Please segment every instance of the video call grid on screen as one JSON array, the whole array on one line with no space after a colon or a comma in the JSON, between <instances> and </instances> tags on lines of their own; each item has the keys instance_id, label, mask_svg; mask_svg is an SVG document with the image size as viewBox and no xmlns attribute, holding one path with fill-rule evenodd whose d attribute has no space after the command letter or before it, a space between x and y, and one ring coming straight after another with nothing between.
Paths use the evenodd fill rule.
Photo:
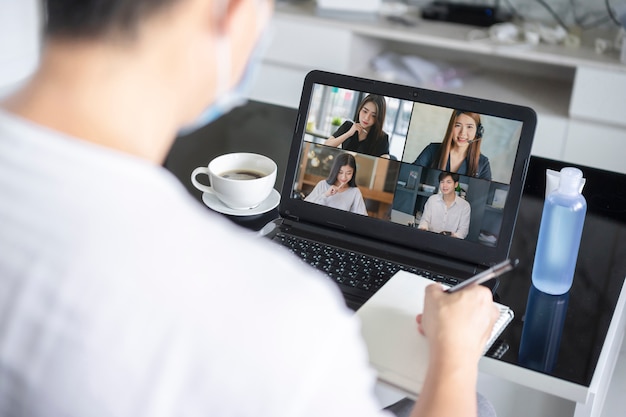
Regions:
<instances>
[{"instance_id":1,"label":"video call grid on screen","mask_svg":"<svg viewBox=\"0 0 626 417\"><path fill-rule=\"evenodd\" d=\"M332 169L332 162L342 153L350 153L355 157L357 167L355 180L367 210L367 216L413 228L418 228L425 204L429 197L438 193L440 169L428 164L416 164L418 157L429 146L434 147L443 142L450 120L456 109L383 95L387 107L382 129L389 138L389 154L378 156L344 150L339 147L328 146L323 143L346 121L351 122L358 119L357 111L359 104L369 93L362 91L340 88L327 85L315 84L312 90L303 138L300 163L293 187L293 197L299 199L306 199L320 181L327 179ZM469 229L463 239L487 246L496 246L502 223L502 219L523 125L521 121L481 114L482 135L479 139L480 152L488 162L490 174L489 178L460 174L457 194L469 203L470 213Z\"/></svg>"}]
</instances>

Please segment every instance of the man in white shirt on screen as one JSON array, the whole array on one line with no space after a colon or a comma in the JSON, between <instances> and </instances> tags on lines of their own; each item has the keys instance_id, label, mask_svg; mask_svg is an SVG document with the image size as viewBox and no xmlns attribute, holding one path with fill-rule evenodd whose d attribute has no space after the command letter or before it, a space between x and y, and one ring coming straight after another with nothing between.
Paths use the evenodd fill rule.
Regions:
<instances>
[{"instance_id":1,"label":"man in white shirt on screen","mask_svg":"<svg viewBox=\"0 0 626 417\"><path fill-rule=\"evenodd\" d=\"M47 20L40 68L23 88L0 105L0 416L87 416L385 416L372 392L376 376L369 368L356 317L345 306L338 290L327 280L267 241L255 240L228 221L202 207L161 164L181 127L188 131L221 115L240 99L240 86L271 14L272 2L265 0L51 0L45 2ZM477 363L498 313L486 288L474 288L457 295L445 295L438 285L429 287L424 315L419 317L419 328L428 338L432 351L428 381L412 415L476 416ZM445 305L447 320L439 317Z\"/></svg>"},{"instance_id":2,"label":"man in white shirt on screen","mask_svg":"<svg viewBox=\"0 0 626 417\"><path fill-rule=\"evenodd\" d=\"M466 200L456 195L456 189L459 184L459 174L442 171L439 176L439 192L429 197L425 204L418 228L424 230L447 235L461 239L463 239L467 236L469 229L471 213L471 206Z\"/></svg>"}]
</instances>

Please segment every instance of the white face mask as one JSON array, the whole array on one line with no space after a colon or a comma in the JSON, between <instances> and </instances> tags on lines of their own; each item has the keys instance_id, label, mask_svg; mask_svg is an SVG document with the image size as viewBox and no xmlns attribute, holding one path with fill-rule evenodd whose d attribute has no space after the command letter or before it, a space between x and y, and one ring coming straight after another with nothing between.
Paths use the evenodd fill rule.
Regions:
<instances>
[{"instance_id":1,"label":"white face mask","mask_svg":"<svg viewBox=\"0 0 626 417\"><path fill-rule=\"evenodd\" d=\"M185 135L193 132L209 124L230 111L236 107L246 104L250 90L252 86L259 68L263 56L268 47L271 40L271 33L269 28L265 27L262 31L251 53L241 78L237 84L233 87L224 91L224 86L229 84L231 73L231 55L230 40L227 38L222 38L218 40L216 51L218 67L217 70L217 86L218 90L215 101L210 105L192 122L183 127L179 130L178 135Z\"/></svg>"}]
</instances>

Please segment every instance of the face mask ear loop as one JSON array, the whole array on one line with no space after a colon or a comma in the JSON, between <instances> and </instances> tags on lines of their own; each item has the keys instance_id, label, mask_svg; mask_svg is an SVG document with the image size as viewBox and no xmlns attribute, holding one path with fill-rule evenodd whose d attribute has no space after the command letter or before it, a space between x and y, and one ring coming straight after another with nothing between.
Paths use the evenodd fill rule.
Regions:
<instances>
[{"instance_id":1,"label":"face mask ear loop","mask_svg":"<svg viewBox=\"0 0 626 417\"><path fill-rule=\"evenodd\" d=\"M216 102L231 89L232 67L232 51L230 47L230 40L227 35L223 33L219 33L216 45L217 70L216 83ZM270 18L270 9L268 0L256 0L257 18L256 26L257 36L261 36L269 22ZM227 10L228 0L223 0L222 2L218 2L216 6L216 15L223 18Z\"/></svg>"},{"instance_id":2,"label":"face mask ear loop","mask_svg":"<svg viewBox=\"0 0 626 417\"><path fill-rule=\"evenodd\" d=\"M215 51L216 61L216 80L215 97L214 102L217 102L230 89L230 85L232 64L232 54L230 48L230 42L223 26L223 22L226 17L230 0L218 0L214 2L214 10L216 18L215 22L217 35Z\"/></svg>"},{"instance_id":3,"label":"face mask ear loop","mask_svg":"<svg viewBox=\"0 0 626 417\"><path fill-rule=\"evenodd\" d=\"M256 4L257 12L257 20L256 24L257 34L258 35L269 25L271 14L271 12L269 4L269 0L257 0Z\"/></svg>"},{"instance_id":4,"label":"face mask ear loop","mask_svg":"<svg viewBox=\"0 0 626 417\"><path fill-rule=\"evenodd\" d=\"M216 43L216 61L217 65L216 74L216 93L214 101L218 101L226 92L230 90L231 72L232 63L231 60L232 57L231 52L230 43L225 35L220 35Z\"/></svg>"},{"instance_id":5,"label":"face mask ear loop","mask_svg":"<svg viewBox=\"0 0 626 417\"><path fill-rule=\"evenodd\" d=\"M261 57L270 40L267 28L263 25L256 45L252 51L245 69L240 79L232 87L232 56L231 39L227 34L219 31L216 36L215 51L216 62L215 77L215 95L213 101L195 121L179 129L178 135L186 135L210 123L236 107L247 103L248 91L251 87L253 78L258 68Z\"/></svg>"}]
</instances>

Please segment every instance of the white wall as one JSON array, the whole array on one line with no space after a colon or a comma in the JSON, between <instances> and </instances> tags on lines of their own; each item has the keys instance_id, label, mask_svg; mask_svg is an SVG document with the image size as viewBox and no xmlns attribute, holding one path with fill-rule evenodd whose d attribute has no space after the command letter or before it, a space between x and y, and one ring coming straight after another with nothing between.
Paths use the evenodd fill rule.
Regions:
<instances>
[{"instance_id":1,"label":"white wall","mask_svg":"<svg viewBox=\"0 0 626 417\"><path fill-rule=\"evenodd\" d=\"M5 95L18 86L33 72L37 65L38 61L40 42L40 9L38 0L0 0L0 96Z\"/></svg>"}]
</instances>

